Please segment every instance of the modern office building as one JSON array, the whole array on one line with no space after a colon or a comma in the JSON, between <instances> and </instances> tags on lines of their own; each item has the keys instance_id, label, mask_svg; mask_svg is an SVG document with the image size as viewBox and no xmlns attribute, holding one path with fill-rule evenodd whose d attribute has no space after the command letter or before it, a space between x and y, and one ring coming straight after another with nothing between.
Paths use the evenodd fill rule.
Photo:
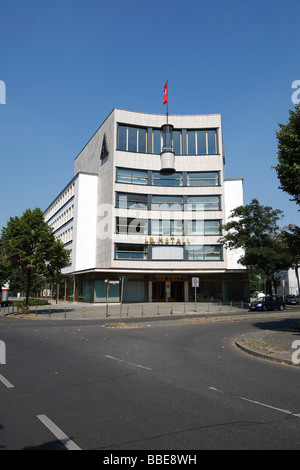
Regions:
<instances>
[{"instance_id":1,"label":"modern office building","mask_svg":"<svg viewBox=\"0 0 300 470\"><path fill-rule=\"evenodd\" d=\"M281 296L291 295L295 295L299 296L300 294L298 286L298 279L300 279L300 268L296 269L291 267L290 269L286 270L276 273L275 277L278 279L278 283L277 294Z\"/></svg>"},{"instance_id":2,"label":"modern office building","mask_svg":"<svg viewBox=\"0 0 300 470\"><path fill-rule=\"evenodd\" d=\"M194 300L193 278L198 278L197 301L225 301L248 300L248 281L246 269L237 262L241 254L235 250L225 250L218 241L222 233L222 228L234 208L243 204L243 178L224 178L225 159L220 115L161 115L140 113L114 109L75 159L74 177L45 211L45 219L71 254L71 264L63 270L64 278L59 287L59 297L67 300L89 302L106 302L108 294L110 302L119 302L121 293L120 277L124 279L123 301L127 302L168 301L173 302Z\"/></svg>"}]
</instances>

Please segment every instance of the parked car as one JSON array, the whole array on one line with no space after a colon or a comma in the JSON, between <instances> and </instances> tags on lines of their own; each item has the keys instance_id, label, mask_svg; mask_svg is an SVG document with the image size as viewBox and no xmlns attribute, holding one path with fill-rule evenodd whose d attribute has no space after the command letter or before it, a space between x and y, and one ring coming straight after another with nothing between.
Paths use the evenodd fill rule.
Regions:
<instances>
[{"instance_id":1,"label":"parked car","mask_svg":"<svg viewBox=\"0 0 300 470\"><path fill-rule=\"evenodd\" d=\"M291 305L295 304L293 305L299 304L299 297L295 295L289 294L291 295L286 295L284 299L285 303Z\"/></svg>"},{"instance_id":2,"label":"parked car","mask_svg":"<svg viewBox=\"0 0 300 470\"><path fill-rule=\"evenodd\" d=\"M255 310L262 311L273 310L277 309L282 310L285 308L285 303L281 298L274 296L264 296L266 297L262 297L258 298L248 306L251 311Z\"/></svg>"}]
</instances>

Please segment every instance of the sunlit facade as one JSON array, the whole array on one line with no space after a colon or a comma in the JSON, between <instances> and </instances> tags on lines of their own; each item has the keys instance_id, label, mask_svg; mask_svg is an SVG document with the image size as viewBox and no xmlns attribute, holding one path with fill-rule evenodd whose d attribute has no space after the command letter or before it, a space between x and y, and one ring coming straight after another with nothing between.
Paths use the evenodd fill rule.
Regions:
<instances>
[{"instance_id":1,"label":"sunlit facade","mask_svg":"<svg viewBox=\"0 0 300 470\"><path fill-rule=\"evenodd\" d=\"M114 109L75 159L74 177L45 211L45 219L53 228L56 237L61 239L71 254L71 264L62 271L65 277L60 285L59 294L60 299L87 302L106 302L108 294L110 302L120 302L120 277L125 276L123 300L129 302L181 302L195 299L192 278L200 278L197 293L198 301L223 301L248 300L248 284L246 271L238 262L240 255L236 250L227 251L219 243L222 227L226 222L232 209L243 204L243 178L224 178L225 159L220 115L169 116L166 125L166 116L125 111Z\"/></svg>"}]
</instances>

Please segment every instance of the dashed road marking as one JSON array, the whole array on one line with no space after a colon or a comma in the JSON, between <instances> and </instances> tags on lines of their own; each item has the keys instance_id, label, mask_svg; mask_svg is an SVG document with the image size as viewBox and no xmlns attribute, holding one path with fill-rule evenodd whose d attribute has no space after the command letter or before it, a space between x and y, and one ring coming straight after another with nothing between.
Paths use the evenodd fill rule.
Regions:
<instances>
[{"instance_id":1,"label":"dashed road marking","mask_svg":"<svg viewBox=\"0 0 300 470\"><path fill-rule=\"evenodd\" d=\"M288 415L300 418L300 413L295 413L291 411L284 409L280 408L254 400L247 398L235 395L231 395L235 398L252 403L260 406L278 411L282 413L288 414ZM214 387L209 387L209 389L218 392L226 394L224 393L227 393Z\"/></svg>"},{"instance_id":2,"label":"dashed road marking","mask_svg":"<svg viewBox=\"0 0 300 470\"><path fill-rule=\"evenodd\" d=\"M117 358L113 356L108 355L104 356L110 359L115 360L119 362L123 362L123 363L137 367L151 371L153 369L142 365L130 362L125 361L122 359Z\"/></svg>"},{"instance_id":3,"label":"dashed road marking","mask_svg":"<svg viewBox=\"0 0 300 470\"><path fill-rule=\"evenodd\" d=\"M37 415L38 419L48 428L57 439L61 441L64 446L69 450L81 450L62 430L58 427L45 415Z\"/></svg>"},{"instance_id":4,"label":"dashed road marking","mask_svg":"<svg viewBox=\"0 0 300 470\"><path fill-rule=\"evenodd\" d=\"M4 376L0 374L0 381L8 388L14 388L14 385L9 382Z\"/></svg>"}]
</instances>

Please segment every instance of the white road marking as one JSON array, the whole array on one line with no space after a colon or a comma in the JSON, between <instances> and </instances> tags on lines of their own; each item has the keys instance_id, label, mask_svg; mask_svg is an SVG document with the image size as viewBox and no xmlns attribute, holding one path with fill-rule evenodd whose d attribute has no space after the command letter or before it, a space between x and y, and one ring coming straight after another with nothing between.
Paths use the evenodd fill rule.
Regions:
<instances>
[{"instance_id":1,"label":"white road marking","mask_svg":"<svg viewBox=\"0 0 300 470\"><path fill-rule=\"evenodd\" d=\"M13 386L4 376L0 374L0 381L8 388L14 388L14 384Z\"/></svg>"},{"instance_id":2,"label":"white road marking","mask_svg":"<svg viewBox=\"0 0 300 470\"><path fill-rule=\"evenodd\" d=\"M233 397L238 399L246 401L251 403L277 411L293 416L300 418L300 413L295 413L291 411L272 406L258 401L249 399L244 397L236 396L238 395L233 395ZM226 393L214 387L209 387L210 390L216 391L222 393Z\"/></svg>"},{"instance_id":3,"label":"white road marking","mask_svg":"<svg viewBox=\"0 0 300 470\"><path fill-rule=\"evenodd\" d=\"M115 360L119 362L122 362L129 365L133 365L133 366L145 369L150 371L153 369L139 364L131 363L133 362L128 362L118 358L108 355L105 356L105 357Z\"/></svg>"},{"instance_id":4,"label":"white road marking","mask_svg":"<svg viewBox=\"0 0 300 470\"><path fill-rule=\"evenodd\" d=\"M38 419L48 428L57 439L61 441L64 446L69 450L81 450L63 431L59 428L45 415L37 415Z\"/></svg>"},{"instance_id":5,"label":"white road marking","mask_svg":"<svg viewBox=\"0 0 300 470\"><path fill-rule=\"evenodd\" d=\"M209 387L209 389L222 393L224 393L224 392L214 387Z\"/></svg>"},{"instance_id":6,"label":"white road marking","mask_svg":"<svg viewBox=\"0 0 300 470\"><path fill-rule=\"evenodd\" d=\"M291 411L279 408L266 404L256 401L252 400L242 397L237 396L236 398L253 403L258 405L272 409L276 411L277 411L293 416L300 418L300 414L298 413L294 413Z\"/></svg>"}]
</instances>

